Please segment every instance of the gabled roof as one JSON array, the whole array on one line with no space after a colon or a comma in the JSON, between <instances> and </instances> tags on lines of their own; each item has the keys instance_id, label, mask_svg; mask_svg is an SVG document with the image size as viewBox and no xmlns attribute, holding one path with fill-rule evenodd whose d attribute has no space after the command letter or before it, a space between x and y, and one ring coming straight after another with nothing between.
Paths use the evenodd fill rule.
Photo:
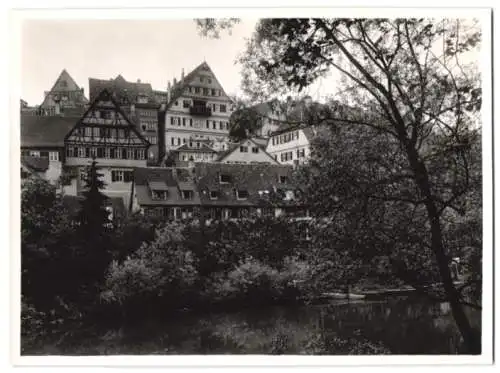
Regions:
<instances>
[{"instance_id":1,"label":"gabled roof","mask_svg":"<svg viewBox=\"0 0 500 373\"><path fill-rule=\"evenodd\" d=\"M21 114L20 122L21 132L21 147L64 147L64 141L65 137L80 119L77 117L51 116L43 116L25 115Z\"/></svg>"},{"instance_id":2,"label":"gabled roof","mask_svg":"<svg viewBox=\"0 0 500 373\"><path fill-rule=\"evenodd\" d=\"M21 164L29 169L33 171L42 172L46 171L49 167L49 159L46 157L38 157L26 156L22 156L21 159Z\"/></svg>"},{"instance_id":3,"label":"gabled roof","mask_svg":"<svg viewBox=\"0 0 500 373\"><path fill-rule=\"evenodd\" d=\"M63 69L59 76L56 80L54 84L49 92L51 92L55 91L55 88L59 86L60 81L64 80L70 83L68 86L72 86L76 88L74 89L59 89L56 91L72 91L79 90L81 89L76 82L67 71L66 69ZM50 95L46 95L41 105L39 106L44 107L45 107L50 99ZM82 98L81 96L82 102L80 103L84 104L88 103L88 101L86 97L82 94Z\"/></svg>"},{"instance_id":4,"label":"gabled roof","mask_svg":"<svg viewBox=\"0 0 500 373\"><path fill-rule=\"evenodd\" d=\"M103 89L99 94L93 101L89 106L85 113L80 117L78 121L69 132L65 135L65 140L68 139L76 128L87 125L83 121L92 110L98 105L99 101L109 101L114 105L114 110L122 115L126 122L129 129L134 132L139 139L145 144L146 144L149 148L150 144L138 130L136 126L118 104L113 96L107 89Z\"/></svg>"},{"instance_id":5,"label":"gabled roof","mask_svg":"<svg viewBox=\"0 0 500 373\"><path fill-rule=\"evenodd\" d=\"M233 144L231 148L229 150L222 153L217 157L217 162L221 162L225 159L240 147L240 145L248 141L252 143L259 148L261 153L262 152L268 156L273 163L278 163L274 158L273 156L268 153L265 149L265 144L264 146L260 144L253 138L248 138L250 139L245 139L236 144ZM267 141L266 139L266 143L267 145Z\"/></svg>"},{"instance_id":6,"label":"gabled roof","mask_svg":"<svg viewBox=\"0 0 500 373\"><path fill-rule=\"evenodd\" d=\"M114 97L120 101L124 98L126 98L130 104L136 103L138 96L143 95L148 97L148 102L155 103L153 90L150 83L134 82L129 82L125 80L120 73L115 79L105 80L101 79L89 78L89 97L92 102L104 88L113 93Z\"/></svg>"},{"instance_id":7,"label":"gabled roof","mask_svg":"<svg viewBox=\"0 0 500 373\"><path fill-rule=\"evenodd\" d=\"M221 88L225 96L227 95L209 65L204 61L184 77L184 79L176 84L171 89L170 101L167 104L167 110L183 93L185 88L191 84L193 80L197 75L200 71L207 70L214 76L214 78L217 82Z\"/></svg>"}]
</instances>

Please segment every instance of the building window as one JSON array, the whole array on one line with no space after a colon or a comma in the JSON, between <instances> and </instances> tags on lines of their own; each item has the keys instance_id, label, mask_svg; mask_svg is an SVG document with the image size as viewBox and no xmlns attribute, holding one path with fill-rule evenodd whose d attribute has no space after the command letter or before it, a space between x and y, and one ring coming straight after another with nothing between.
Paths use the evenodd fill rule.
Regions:
<instances>
[{"instance_id":1,"label":"building window","mask_svg":"<svg viewBox=\"0 0 500 373\"><path fill-rule=\"evenodd\" d=\"M246 190L238 190L237 193L237 199L241 200L243 199L247 199L248 197L248 191Z\"/></svg>"},{"instance_id":2,"label":"building window","mask_svg":"<svg viewBox=\"0 0 500 373\"><path fill-rule=\"evenodd\" d=\"M216 121L214 121L212 122L213 126L213 129L216 129Z\"/></svg>"},{"instance_id":3,"label":"building window","mask_svg":"<svg viewBox=\"0 0 500 373\"><path fill-rule=\"evenodd\" d=\"M112 178L112 182L131 182L133 179L133 171L116 170L112 170L111 173Z\"/></svg>"},{"instance_id":4,"label":"building window","mask_svg":"<svg viewBox=\"0 0 500 373\"><path fill-rule=\"evenodd\" d=\"M272 137L272 145L275 145L275 139L276 138Z\"/></svg>"},{"instance_id":5,"label":"building window","mask_svg":"<svg viewBox=\"0 0 500 373\"><path fill-rule=\"evenodd\" d=\"M209 89L207 88L203 88L203 94L204 96L208 96L209 94Z\"/></svg>"},{"instance_id":6,"label":"building window","mask_svg":"<svg viewBox=\"0 0 500 373\"><path fill-rule=\"evenodd\" d=\"M100 135L100 128L96 127L94 127L93 130L93 137L99 137Z\"/></svg>"},{"instance_id":7,"label":"building window","mask_svg":"<svg viewBox=\"0 0 500 373\"><path fill-rule=\"evenodd\" d=\"M200 82L204 82L204 77L202 76L199 77Z\"/></svg>"},{"instance_id":8,"label":"building window","mask_svg":"<svg viewBox=\"0 0 500 373\"><path fill-rule=\"evenodd\" d=\"M172 146L175 145L175 139L173 136L171 139L171 144Z\"/></svg>"},{"instance_id":9,"label":"building window","mask_svg":"<svg viewBox=\"0 0 500 373\"><path fill-rule=\"evenodd\" d=\"M186 124L186 119L184 116L182 119L182 124L185 128Z\"/></svg>"},{"instance_id":10,"label":"building window","mask_svg":"<svg viewBox=\"0 0 500 373\"><path fill-rule=\"evenodd\" d=\"M217 109L217 105L216 104L212 104L212 108L213 112L214 112L218 111L215 109Z\"/></svg>"},{"instance_id":11,"label":"building window","mask_svg":"<svg viewBox=\"0 0 500 373\"><path fill-rule=\"evenodd\" d=\"M220 175L219 179L220 183L230 183L231 177L230 179L230 175L226 174L220 174Z\"/></svg>"},{"instance_id":12,"label":"building window","mask_svg":"<svg viewBox=\"0 0 500 373\"><path fill-rule=\"evenodd\" d=\"M195 93L198 94L200 93L200 87L195 87Z\"/></svg>"},{"instance_id":13,"label":"building window","mask_svg":"<svg viewBox=\"0 0 500 373\"><path fill-rule=\"evenodd\" d=\"M215 89L211 89L211 95L214 96L216 95L216 90Z\"/></svg>"},{"instance_id":14,"label":"building window","mask_svg":"<svg viewBox=\"0 0 500 373\"><path fill-rule=\"evenodd\" d=\"M153 121L148 121L146 126L147 130L154 131L156 130L156 123Z\"/></svg>"},{"instance_id":15,"label":"building window","mask_svg":"<svg viewBox=\"0 0 500 373\"><path fill-rule=\"evenodd\" d=\"M107 159L111 158L111 149L109 148L105 148L104 151L104 158L109 158Z\"/></svg>"},{"instance_id":16,"label":"building window","mask_svg":"<svg viewBox=\"0 0 500 373\"><path fill-rule=\"evenodd\" d=\"M259 148L257 147L252 147L252 153L259 153Z\"/></svg>"},{"instance_id":17,"label":"building window","mask_svg":"<svg viewBox=\"0 0 500 373\"><path fill-rule=\"evenodd\" d=\"M207 78L209 84L213 83L212 82L212 79L211 78Z\"/></svg>"},{"instance_id":18,"label":"building window","mask_svg":"<svg viewBox=\"0 0 500 373\"><path fill-rule=\"evenodd\" d=\"M225 114L226 110L226 106L225 104L221 104L220 107L220 112L224 112Z\"/></svg>"},{"instance_id":19,"label":"building window","mask_svg":"<svg viewBox=\"0 0 500 373\"><path fill-rule=\"evenodd\" d=\"M90 157L97 157L97 149L96 147L92 147L91 149L90 147Z\"/></svg>"},{"instance_id":20,"label":"building window","mask_svg":"<svg viewBox=\"0 0 500 373\"><path fill-rule=\"evenodd\" d=\"M190 100L183 100L183 108L189 108L191 103Z\"/></svg>"},{"instance_id":21,"label":"building window","mask_svg":"<svg viewBox=\"0 0 500 373\"><path fill-rule=\"evenodd\" d=\"M283 175L280 175L279 178L279 182L282 184L287 183L288 179L288 177Z\"/></svg>"},{"instance_id":22,"label":"building window","mask_svg":"<svg viewBox=\"0 0 500 373\"><path fill-rule=\"evenodd\" d=\"M219 198L219 192L217 191L210 191L210 199L215 200Z\"/></svg>"},{"instance_id":23,"label":"building window","mask_svg":"<svg viewBox=\"0 0 500 373\"><path fill-rule=\"evenodd\" d=\"M115 148L114 151L115 159L121 159L122 157L122 149L120 148Z\"/></svg>"},{"instance_id":24,"label":"building window","mask_svg":"<svg viewBox=\"0 0 500 373\"><path fill-rule=\"evenodd\" d=\"M68 158L69 157L74 157L74 148L72 147L68 147L67 150L66 154Z\"/></svg>"},{"instance_id":25,"label":"building window","mask_svg":"<svg viewBox=\"0 0 500 373\"><path fill-rule=\"evenodd\" d=\"M188 139L184 138L182 140L183 144L186 144L187 140Z\"/></svg>"},{"instance_id":26,"label":"building window","mask_svg":"<svg viewBox=\"0 0 500 373\"><path fill-rule=\"evenodd\" d=\"M168 198L168 194L167 191L161 190L152 190L152 199L155 200L165 200Z\"/></svg>"},{"instance_id":27,"label":"building window","mask_svg":"<svg viewBox=\"0 0 500 373\"><path fill-rule=\"evenodd\" d=\"M208 119L206 122L206 128L209 129L210 127L210 122Z\"/></svg>"},{"instance_id":28,"label":"building window","mask_svg":"<svg viewBox=\"0 0 500 373\"><path fill-rule=\"evenodd\" d=\"M248 152L248 147L246 146L240 146L240 152L244 153Z\"/></svg>"},{"instance_id":29,"label":"building window","mask_svg":"<svg viewBox=\"0 0 500 373\"><path fill-rule=\"evenodd\" d=\"M182 198L185 200L190 200L192 199L194 194L192 190L182 190Z\"/></svg>"},{"instance_id":30,"label":"building window","mask_svg":"<svg viewBox=\"0 0 500 373\"><path fill-rule=\"evenodd\" d=\"M40 152L38 151L30 151L30 156L35 157L40 157Z\"/></svg>"},{"instance_id":31,"label":"building window","mask_svg":"<svg viewBox=\"0 0 500 373\"><path fill-rule=\"evenodd\" d=\"M83 158L85 157L85 148L81 147L78 147L78 157Z\"/></svg>"},{"instance_id":32,"label":"building window","mask_svg":"<svg viewBox=\"0 0 500 373\"><path fill-rule=\"evenodd\" d=\"M134 149L127 149L126 155L127 153L127 159L134 159Z\"/></svg>"},{"instance_id":33,"label":"building window","mask_svg":"<svg viewBox=\"0 0 500 373\"><path fill-rule=\"evenodd\" d=\"M145 158L145 150L143 149L137 149L136 153L137 157L136 158L140 160L146 159Z\"/></svg>"},{"instance_id":34,"label":"building window","mask_svg":"<svg viewBox=\"0 0 500 373\"><path fill-rule=\"evenodd\" d=\"M92 128L90 127L85 127L85 136L87 137L91 137L92 135Z\"/></svg>"}]
</instances>

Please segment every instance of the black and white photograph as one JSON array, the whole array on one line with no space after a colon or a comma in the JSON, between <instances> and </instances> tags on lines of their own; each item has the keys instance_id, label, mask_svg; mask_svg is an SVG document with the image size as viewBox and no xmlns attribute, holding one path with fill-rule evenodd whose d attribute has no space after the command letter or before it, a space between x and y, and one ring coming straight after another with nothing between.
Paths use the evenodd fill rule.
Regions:
<instances>
[{"instance_id":1,"label":"black and white photograph","mask_svg":"<svg viewBox=\"0 0 500 373\"><path fill-rule=\"evenodd\" d=\"M105 356L182 357L188 362L190 356L344 357L354 359L406 356L491 361L493 338L493 238L492 217L491 10L428 9L389 11L365 8L321 11L229 12L210 18L215 11L156 11L157 16L140 17L140 11L107 10L98 18L83 11L15 11L19 33L16 110L11 116L15 149L11 161L15 187L11 193L19 223L11 254L18 256L14 290L16 338L13 355L42 363L44 358Z\"/></svg>"}]
</instances>

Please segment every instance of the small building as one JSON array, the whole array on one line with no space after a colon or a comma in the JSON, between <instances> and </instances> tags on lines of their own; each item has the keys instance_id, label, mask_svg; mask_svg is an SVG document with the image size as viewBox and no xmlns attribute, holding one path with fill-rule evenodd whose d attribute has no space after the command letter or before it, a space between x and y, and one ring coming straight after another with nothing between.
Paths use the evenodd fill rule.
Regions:
<instances>
[{"instance_id":1,"label":"small building","mask_svg":"<svg viewBox=\"0 0 500 373\"><path fill-rule=\"evenodd\" d=\"M316 134L316 129L312 127L297 126L280 130L273 133L271 135L267 145L266 150L275 160L281 164L297 165L305 163L310 156L311 148L311 142Z\"/></svg>"},{"instance_id":2,"label":"small building","mask_svg":"<svg viewBox=\"0 0 500 373\"><path fill-rule=\"evenodd\" d=\"M48 163L48 167L43 173L43 178L56 186L63 172L63 166L65 159L65 150L64 140L66 136L79 120L77 117L28 115L21 114L20 120L21 134L20 138L21 152L22 157L39 158L44 159L43 164Z\"/></svg>"}]
</instances>

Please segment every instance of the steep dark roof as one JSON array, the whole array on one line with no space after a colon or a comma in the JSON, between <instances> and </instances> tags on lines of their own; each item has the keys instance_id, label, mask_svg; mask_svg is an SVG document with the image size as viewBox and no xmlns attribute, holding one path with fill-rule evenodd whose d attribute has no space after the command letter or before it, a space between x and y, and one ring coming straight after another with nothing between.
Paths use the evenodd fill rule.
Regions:
<instances>
[{"instance_id":1,"label":"steep dark roof","mask_svg":"<svg viewBox=\"0 0 500 373\"><path fill-rule=\"evenodd\" d=\"M115 79L105 80L101 79L89 78L89 97L90 101L93 101L103 89L107 89L112 92L113 92L117 100L122 101L122 98L126 98L129 103L135 103L139 95L144 95L148 97L148 102L154 103L155 101L152 87L150 83L134 82L128 82L119 74Z\"/></svg>"},{"instance_id":2,"label":"steep dark roof","mask_svg":"<svg viewBox=\"0 0 500 373\"><path fill-rule=\"evenodd\" d=\"M289 204L281 199L273 200L273 195L281 188L285 189L294 188L289 185L280 185L280 176L286 176L290 180L293 169L291 166L266 164L262 163L258 164L235 164L213 163L195 163L195 173L202 204L208 206L268 206L273 204L284 205ZM248 192L248 198L243 200L238 199L236 195L236 190L244 190ZM219 178L221 174L229 175L230 179L230 183L221 183ZM217 191L219 195L218 199L210 199L210 191ZM269 193L258 193L266 191Z\"/></svg>"},{"instance_id":3,"label":"steep dark roof","mask_svg":"<svg viewBox=\"0 0 500 373\"><path fill-rule=\"evenodd\" d=\"M151 168L136 168L134 171L134 176L136 195L139 205L152 206L179 206L200 205L200 198L195 184L193 178L192 169L186 168ZM151 182L163 182L167 185L168 193L168 198L165 200L153 200L149 186ZM192 188L193 194L193 198L189 200L182 199L181 191L183 187Z\"/></svg>"},{"instance_id":4,"label":"steep dark roof","mask_svg":"<svg viewBox=\"0 0 500 373\"><path fill-rule=\"evenodd\" d=\"M47 116L25 115L21 114L20 122L21 130L21 147L64 147L64 141L65 137L75 125L78 121L80 117L52 116Z\"/></svg>"},{"instance_id":5,"label":"steep dark roof","mask_svg":"<svg viewBox=\"0 0 500 373\"><path fill-rule=\"evenodd\" d=\"M238 206L242 207L259 206L291 206L298 204L294 201L285 201L279 191L284 190L296 190L295 186L285 183L280 183L280 177L285 176L289 181L292 177L293 167L286 165L256 164L195 163L193 168L136 168L134 172L135 187L138 204L142 206L187 206L191 205L212 206ZM168 200L152 200L150 186L156 182L162 182L167 185L168 193ZM195 197L191 200L183 200L180 195L181 188L193 188ZM238 200L236 190L248 191L248 198ZM227 175L231 178L228 183L220 183L220 174ZM219 193L218 199L209 199L212 191Z\"/></svg>"},{"instance_id":6,"label":"steep dark roof","mask_svg":"<svg viewBox=\"0 0 500 373\"><path fill-rule=\"evenodd\" d=\"M42 172L46 171L49 167L49 159L46 157L38 157L26 156L22 156L21 159L21 163L28 168L34 171L42 171Z\"/></svg>"}]
</instances>

